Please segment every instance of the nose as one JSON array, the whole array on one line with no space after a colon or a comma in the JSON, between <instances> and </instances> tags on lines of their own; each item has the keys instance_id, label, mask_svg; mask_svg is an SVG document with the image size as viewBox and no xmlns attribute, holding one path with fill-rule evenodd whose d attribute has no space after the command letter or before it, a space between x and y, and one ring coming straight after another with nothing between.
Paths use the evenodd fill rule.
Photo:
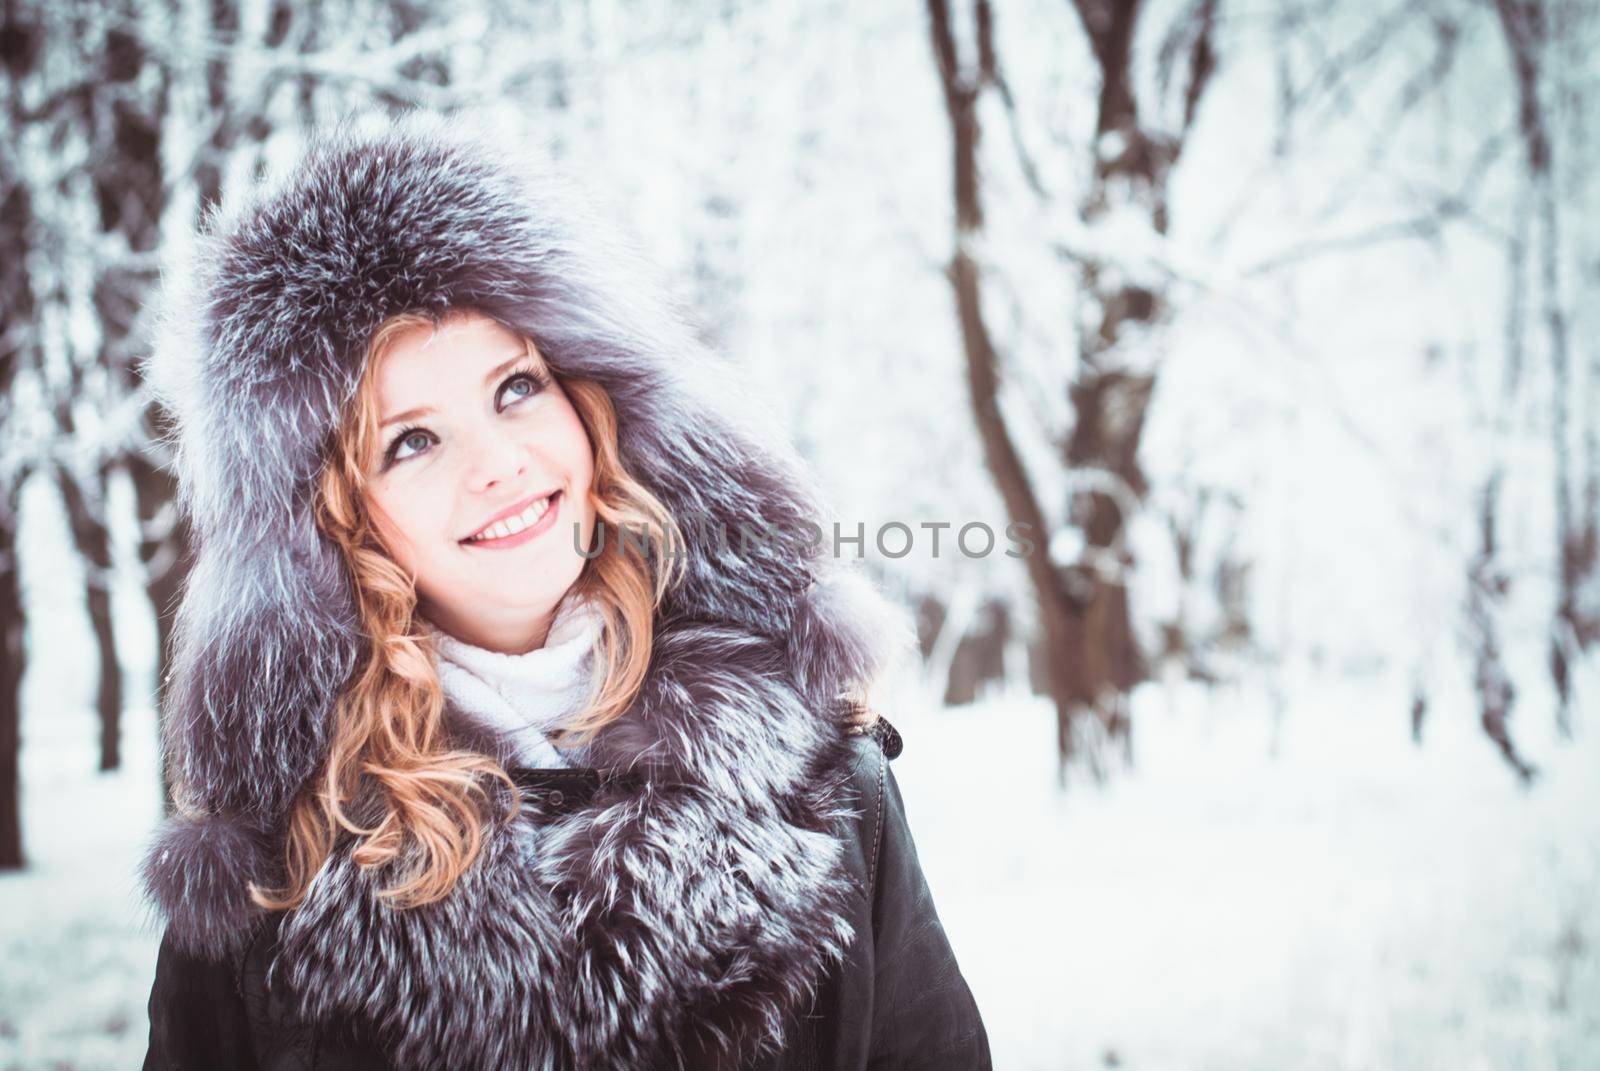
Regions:
<instances>
[{"instance_id":1,"label":"nose","mask_svg":"<svg viewBox=\"0 0 1600 1071\"><path fill-rule=\"evenodd\" d=\"M490 431L480 433L469 443L465 475L467 489L474 494L490 491L509 483L514 485L520 482L528 466L528 455L525 449L508 436Z\"/></svg>"}]
</instances>

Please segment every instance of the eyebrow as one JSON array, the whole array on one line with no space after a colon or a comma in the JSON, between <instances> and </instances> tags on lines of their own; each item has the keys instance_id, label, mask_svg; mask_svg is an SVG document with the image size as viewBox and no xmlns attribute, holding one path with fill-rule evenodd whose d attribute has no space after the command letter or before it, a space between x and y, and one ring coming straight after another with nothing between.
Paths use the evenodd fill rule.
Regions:
<instances>
[{"instance_id":1,"label":"eyebrow","mask_svg":"<svg viewBox=\"0 0 1600 1071\"><path fill-rule=\"evenodd\" d=\"M380 429L388 427L393 424L431 414L436 411L433 407L421 406L390 416L382 421ZM487 386L498 377L526 358L528 354L524 351L516 354L487 373L483 383Z\"/></svg>"}]
</instances>

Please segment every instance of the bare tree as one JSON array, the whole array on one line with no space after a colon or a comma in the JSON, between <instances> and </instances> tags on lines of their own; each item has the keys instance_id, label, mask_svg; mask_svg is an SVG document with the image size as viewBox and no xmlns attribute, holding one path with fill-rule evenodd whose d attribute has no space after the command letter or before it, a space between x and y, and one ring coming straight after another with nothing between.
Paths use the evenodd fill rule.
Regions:
<instances>
[{"instance_id":1,"label":"bare tree","mask_svg":"<svg viewBox=\"0 0 1600 1071\"><path fill-rule=\"evenodd\" d=\"M1059 203L1018 129L1019 103L1002 69L991 0L970 0L971 33L958 34L950 0L928 0L929 26L952 138L956 231L950 267L977 425L996 484L1013 518L1075 533L1076 560L1029 562L1065 765L1082 739L1127 742L1129 689L1148 674L1125 581L1135 565L1124 536L1151 494L1138 456L1181 281L1216 288L1163 261L1171 212L1168 191L1218 67L1221 0L1183 0L1165 24L1146 26L1155 8L1141 0L1074 0L1071 8L1096 74L1093 135L1071 227L1041 229L1076 285L1083 309L1065 390L1070 423L1057 442L1073 491L1061 511L1040 500L999 403L1009 356L983 317L988 269L978 254L985 221L979 102L994 98L1022 175L1045 210ZM1484 65L1461 62L1489 34L1503 43L1515 121L1510 131L1487 130L1475 151L1441 164L1437 181L1407 186L1416 215L1339 234L1291 234L1282 251L1246 268L1245 279L1286 272L1324 257L1359 255L1395 241L1437 242L1447 228L1465 226L1504 241L1509 272L1501 396L1484 405L1485 420L1508 449L1496 455L1473 502L1475 546L1466 557L1462 619L1485 732L1520 778L1533 776L1508 727L1517 692L1505 663L1507 595L1515 581L1497 534L1509 449L1527 361L1535 350L1548 360L1551 420L1546 427L1555 464L1557 598L1546 643L1561 729L1570 732L1571 668L1600 638L1600 416L1594 403L1600 359L1580 367L1566 276L1575 255L1563 225L1556 113L1582 112L1582 94L1558 63L1581 62L1557 46L1597 12L1587 0L1497 0L1487 8L1403 4L1370 13L1328 5L1279 4L1265 40L1277 55L1274 154L1283 161L1325 130L1340 127L1369 141L1359 167L1324 178L1322 219L1361 205L1356 191L1403 145L1405 124L1428 102L1483 76ZM1163 623L1161 653L1204 680L1208 649L1253 642L1244 602L1249 563L1229 559L1211 567L1227 620L1215 634L1195 635L1183 617ZM1181 488L1169 522L1184 583L1196 577L1194 527L1213 488ZM1507 146L1521 144L1520 190L1503 225L1482 191ZM1156 270L1129 270L1136 258L1098 233L1109 217L1126 237L1130 220L1139 220ZM1136 42L1152 42L1154 87L1136 92ZM1418 740L1429 705L1420 675L1408 714ZM1374 125L1361 112L1370 105L1382 119Z\"/></svg>"},{"instance_id":2,"label":"bare tree","mask_svg":"<svg viewBox=\"0 0 1600 1071\"><path fill-rule=\"evenodd\" d=\"M6 73L0 229L8 254L0 268L0 405L7 406L0 449L0 623L6 635L0 677L0 866L23 865L17 779L24 616L16 570L17 493L30 473L48 472L60 490L87 579L86 606L98 648L99 766L110 770L120 762L122 687L110 606L112 560L109 482L121 469L131 476L148 594L156 611L159 643L158 688L163 695L172 657L172 619L188 565L188 529L178 515L162 432L167 425L134 370L149 341L148 311L164 242L192 230L231 180L259 173L264 145L275 135L373 108L392 112L423 103L446 109L473 94L449 91L455 51L479 46L484 9L469 2L447 12L405 0L363 0L339 5L289 4L238 6L186 0L165 4L71 0L57 5L6 0L0 54Z\"/></svg>"},{"instance_id":3,"label":"bare tree","mask_svg":"<svg viewBox=\"0 0 1600 1071\"><path fill-rule=\"evenodd\" d=\"M0 247L7 251L0 259L0 633L0 789L0 869L18 868L24 864L20 803L19 754L25 623L20 586L18 543L20 490L37 465L22 430L25 422L20 386L28 371L24 366L31 357L29 330L37 306L29 269L30 259L38 254L32 190L22 177L17 131L29 120L34 107L21 91L24 80L38 70L43 49L39 33L15 0L7 0L0 26L0 60L4 65L5 134L0 144Z\"/></svg>"},{"instance_id":4,"label":"bare tree","mask_svg":"<svg viewBox=\"0 0 1600 1071\"><path fill-rule=\"evenodd\" d=\"M1600 638L1600 605L1590 604L1600 548L1600 431L1592 408L1575 405L1577 380L1563 278L1563 233L1555 178L1557 145L1545 99L1550 93L1548 70L1556 16L1566 5L1538 0L1495 0L1494 6L1514 81L1518 130L1524 151L1524 204L1508 244L1519 288L1523 261L1531 253L1536 259L1541 306L1538 311L1551 368L1551 436L1555 465L1557 600L1549 632L1549 667L1558 697L1558 724L1564 734L1571 736L1571 672L1574 662ZM1514 368L1520 367L1522 320L1526 310L1519 290L1508 314ZM1570 427L1575 412L1582 423L1583 455L1575 458Z\"/></svg>"},{"instance_id":5,"label":"bare tree","mask_svg":"<svg viewBox=\"0 0 1600 1071\"><path fill-rule=\"evenodd\" d=\"M1134 562L1124 534L1148 489L1137 458L1147 408L1160 360L1145 329L1160 322L1168 310L1163 292L1112 270L1102 255L1060 245L1055 250L1076 272L1092 314L1081 332L1066 394L1076 420L1060 447L1063 464L1082 477L1065 509L1066 521L1083 536L1079 560L1059 564L1046 552L1028 556L1027 566L1040 613L1049 689L1057 709L1058 751L1063 771L1080 751L1096 775L1102 773L1098 740L1116 741L1131 759L1129 690L1149 673L1135 636L1125 579ZM955 293L974 413L990 468L1010 515L1048 537L1055 531L1000 410L1000 356L983 315L983 273L974 246L984 223L978 106L981 95L994 91L1009 112L1016 106L996 53L993 10L986 0L973 5L975 57L960 56L948 0L928 0L929 26L952 136L955 213L954 249L947 272ZM1215 0L1200 0L1186 8L1169 32L1162 52L1163 78L1182 78L1182 118L1171 133L1158 131L1144 123L1132 86L1132 45L1144 6L1137 2L1082 0L1075 8L1097 66L1099 89L1091 176L1076 212L1089 229L1104 218L1111 202L1136 205L1154 234L1164 234L1168 225L1167 183L1216 65L1213 41L1217 14ZM1018 152L1037 194L1047 197L1019 140Z\"/></svg>"}]
</instances>

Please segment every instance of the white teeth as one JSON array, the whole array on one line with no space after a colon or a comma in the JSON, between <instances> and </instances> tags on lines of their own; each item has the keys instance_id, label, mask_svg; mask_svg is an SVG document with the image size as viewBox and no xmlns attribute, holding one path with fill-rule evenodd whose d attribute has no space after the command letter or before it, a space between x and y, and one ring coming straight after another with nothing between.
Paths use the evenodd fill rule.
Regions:
<instances>
[{"instance_id":1,"label":"white teeth","mask_svg":"<svg viewBox=\"0 0 1600 1071\"><path fill-rule=\"evenodd\" d=\"M479 541L488 539L503 538L521 531L537 522L549 508L550 496L536 502L521 514L495 523L471 538L467 541Z\"/></svg>"}]
</instances>

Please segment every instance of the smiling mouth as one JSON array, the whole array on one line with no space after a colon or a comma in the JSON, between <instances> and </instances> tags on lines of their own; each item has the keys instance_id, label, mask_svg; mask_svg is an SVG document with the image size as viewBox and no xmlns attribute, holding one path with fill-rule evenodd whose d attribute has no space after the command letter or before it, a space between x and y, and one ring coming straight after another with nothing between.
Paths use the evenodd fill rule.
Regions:
<instances>
[{"instance_id":1,"label":"smiling mouth","mask_svg":"<svg viewBox=\"0 0 1600 1071\"><path fill-rule=\"evenodd\" d=\"M540 523L548 520L557 508L561 494L559 490L527 506L522 512L512 517L502 519L484 528L474 535L460 541L463 545L496 544L509 542L519 535L526 535L530 538L548 525Z\"/></svg>"}]
</instances>

